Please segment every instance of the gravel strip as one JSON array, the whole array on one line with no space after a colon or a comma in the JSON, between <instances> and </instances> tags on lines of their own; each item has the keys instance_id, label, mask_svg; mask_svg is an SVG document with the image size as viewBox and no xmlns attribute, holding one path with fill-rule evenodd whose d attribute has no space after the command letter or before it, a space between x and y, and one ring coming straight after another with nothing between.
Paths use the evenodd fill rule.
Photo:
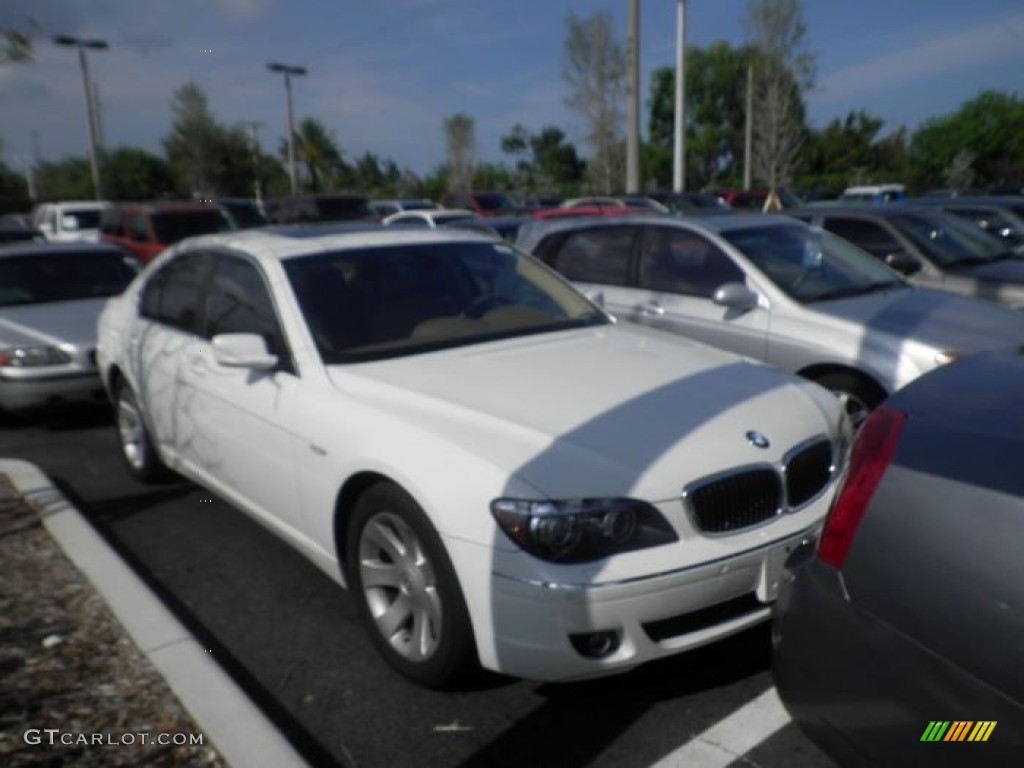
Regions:
<instances>
[{"instance_id":1,"label":"gravel strip","mask_svg":"<svg viewBox=\"0 0 1024 768\"><path fill-rule=\"evenodd\" d=\"M219 768L227 765L172 693L167 684L135 645L89 582L65 556L42 526L36 509L18 495L7 476L0 473L0 765L18 768L165 766L211 766ZM199 738L202 744L188 743Z\"/></svg>"}]
</instances>

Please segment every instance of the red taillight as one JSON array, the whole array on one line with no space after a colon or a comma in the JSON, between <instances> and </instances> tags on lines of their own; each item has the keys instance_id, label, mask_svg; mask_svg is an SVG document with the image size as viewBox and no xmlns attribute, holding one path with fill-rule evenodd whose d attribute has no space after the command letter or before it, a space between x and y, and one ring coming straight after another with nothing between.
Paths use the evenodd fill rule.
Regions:
<instances>
[{"instance_id":1,"label":"red taillight","mask_svg":"<svg viewBox=\"0 0 1024 768\"><path fill-rule=\"evenodd\" d=\"M842 568L852 543L855 533L870 500L892 458L907 418L902 411L883 406L876 409L862 425L852 448L848 473L828 514L820 540L818 555L821 560L837 569Z\"/></svg>"}]
</instances>

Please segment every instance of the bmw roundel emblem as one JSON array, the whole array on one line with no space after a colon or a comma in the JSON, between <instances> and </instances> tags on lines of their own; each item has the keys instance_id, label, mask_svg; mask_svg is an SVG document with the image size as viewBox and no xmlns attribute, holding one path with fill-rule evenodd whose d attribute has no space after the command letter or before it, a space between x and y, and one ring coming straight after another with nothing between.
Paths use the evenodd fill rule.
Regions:
<instances>
[{"instance_id":1,"label":"bmw roundel emblem","mask_svg":"<svg viewBox=\"0 0 1024 768\"><path fill-rule=\"evenodd\" d=\"M754 430L746 431L746 437L749 443L754 446L763 449L767 449L770 445L769 439L761 432Z\"/></svg>"}]
</instances>

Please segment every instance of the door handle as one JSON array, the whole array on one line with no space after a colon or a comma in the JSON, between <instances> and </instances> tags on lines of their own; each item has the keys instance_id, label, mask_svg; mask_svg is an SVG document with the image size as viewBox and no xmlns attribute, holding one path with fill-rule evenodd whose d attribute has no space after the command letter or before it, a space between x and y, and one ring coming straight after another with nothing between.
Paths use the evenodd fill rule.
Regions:
<instances>
[{"instance_id":1,"label":"door handle","mask_svg":"<svg viewBox=\"0 0 1024 768\"><path fill-rule=\"evenodd\" d=\"M642 314L650 316L663 316L666 310L658 303L653 301L652 302L648 302L639 306L639 310Z\"/></svg>"}]
</instances>

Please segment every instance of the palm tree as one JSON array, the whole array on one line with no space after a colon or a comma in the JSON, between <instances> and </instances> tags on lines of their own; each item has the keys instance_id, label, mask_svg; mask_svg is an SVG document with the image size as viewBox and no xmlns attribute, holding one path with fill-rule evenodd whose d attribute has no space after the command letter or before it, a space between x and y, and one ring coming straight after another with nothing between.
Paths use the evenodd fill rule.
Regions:
<instances>
[{"instance_id":1,"label":"palm tree","mask_svg":"<svg viewBox=\"0 0 1024 768\"><path fill-rule=\"evenodd\" d=\"M308 117L299 122L294 139L297 158L305 165L309 191L314 192L321 192L321 183L325 181L329 183L334 171L342 164L342 153L332 132L320 121L314 118Z\"/></svg>"}]
</instances>

